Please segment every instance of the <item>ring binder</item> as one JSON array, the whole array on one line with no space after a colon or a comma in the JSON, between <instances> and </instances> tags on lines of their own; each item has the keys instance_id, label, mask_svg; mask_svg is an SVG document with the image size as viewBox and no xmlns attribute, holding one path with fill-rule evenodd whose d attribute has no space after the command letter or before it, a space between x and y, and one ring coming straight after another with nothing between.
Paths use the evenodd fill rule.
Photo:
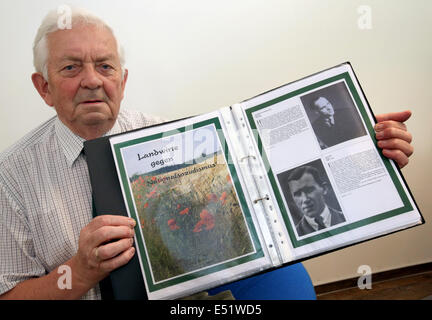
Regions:
<instances>
[{"instance_id":1,"label":"ring binder","mask_svg":"<svg viewBox=\"0 0 432 320\"><path fill-rule=\"evenodd\" d=\"M269 196L267 194L265 197L259 198L254 200L254 204L258 203L258 201L266 200L270 200Z\"/></svg>"},{"instance_id":2,"label":"ring binder","mask_svg":"<svg viewBox=\"0 0 432 320\"><path fill-rule=\"evenodd\" d=\"M376 168L383 169L387 178L377 179L374 186L362 188L353 199L344 198L343 213L350 215L350 220L324 229L305 232L299 229L306 220L302 217L311 211L313 204L298 217L295 213L301 209L289 200L293 195L288 179L293 171L320 163L320 172L324 173L328 186L337 191L334 198L338 201L346 195L336 188L343 183L350 188L361 188L354 184L369 177L363 177L368 157L362 155L377 147L371 136L362 137L362 146L356 141L342 147L321 149L307 114L305 105L299 104L300 98L313 91L322 90L344 81L347 85L348 97L354 97L356 110L369 129L373 127L373 115L363 103L364 97L350 65L338 67L285 86L232 107L195 117L85 142L92 188L95 192L95 212L124 212L142 223L137 228L135 262L111 273L110 278L116 299L139 299L144 296L153 299L175 299L285 265L424 223L423 219L403 178L390 161L382 163L378 153ZM146 159L137 158L133 149L130 157L123 150L145 147L148 142L154 151L165 150L165 137L181 134L185 141L193 137L195 130L205 130L210 133L208 143L219 147L209 151L221 158L223 166L211 167L204 165L205 158L210 158L212 153L206 151L206 157L197 157L192 164L185 161L173 166L167 164L156 170L151 164L154 158ZM273 128L276 139L272 142L261 139L261 131L257 128L256 121L262 121L266 116L266 127ZM315 187L321 184L311 172L305 178L303 173L293 185L307 186L310 181ZM177 255L184 260L186 269L177 260L157 254L165 236L171 241L169 246L163 244L163 249L173 257ZM226 256L219 258L212 253L215 242L224 244L217 249ZM196 190L192 197L183 197L182 186L186 186L185 191ZM179 245L190 244L196 245L196 250L185 250ZM182 206L193 207L199 208L186 214ZM308 124L309 138L303 135L304 123ZM160 201L170 204L172 208L159 206ZM157 253L150 257L146 246ZM188 150L179 143L179 153ZM224 241L225 237L235 237L236 241ZM135 170L135 161L140 161L139 170ZM274 152L270 159L266 154L274 148ZM243 228L227 228L235 223ZM173 267L165 274L164 266ZM154 156L165 157L164 151ZM216 208L225 214L215 214ZM179 193L171 192L179 186ZM206 203L206 209L201 208L201 203ZM237 215L233 217L233 209L237 210ZM208 254L202 262L202 254ZM139 205L141 197L146 200ZM295 148L305 145L300 151Z\"/></svg>"},{"instance_id":3,"label":"ring binder","mask_svg":"<svg viewBox=\"0 0 432 320\"><path fill-rule=\"evenodd\" d=\"M256 157L253 155L249 155L242 157L240 160L242 163L244 159L249 158L253 158L255 161Z\"/></svg>"}]
</instances>

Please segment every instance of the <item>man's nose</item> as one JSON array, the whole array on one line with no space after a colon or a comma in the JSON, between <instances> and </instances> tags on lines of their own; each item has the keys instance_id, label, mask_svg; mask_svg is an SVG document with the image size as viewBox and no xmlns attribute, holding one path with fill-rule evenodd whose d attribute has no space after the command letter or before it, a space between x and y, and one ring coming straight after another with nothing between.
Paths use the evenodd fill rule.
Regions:
<instances>
[{"instance_id":1,"label":"man's nose","mask_svg":"<svg viewBox=\"0 0 432 320\"><path fill-rule=\"evenodd\" d=\"M102 86L103 82L100 77L100 76L93 66L87 65L82 72L82 74L81 87L93 90L98 88Z\"/></svg>"},{"instance_id":2,"label":"man's nose","mask_svg":"<svg viewBox=\"0 0 432 320\"><path fill-rule=\"evenodd\" d=\"M302 192L300 195L300 198L302 201L303 202L310 200L309 196L306 192Z\"/></svg>"}]
</instances>

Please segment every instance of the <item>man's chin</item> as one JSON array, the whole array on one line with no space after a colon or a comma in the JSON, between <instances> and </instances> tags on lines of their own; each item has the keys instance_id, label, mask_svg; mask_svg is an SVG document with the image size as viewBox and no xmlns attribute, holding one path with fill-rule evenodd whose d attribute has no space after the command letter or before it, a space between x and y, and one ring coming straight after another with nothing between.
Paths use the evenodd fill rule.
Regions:
<instances>
[{"instance_id":1,"label":"man's chin","mask_svg":"<svg viewBox=\"0 0 432 320\"><path fill-rule=\"evenodd\" d=\"M302 208L303 213L307 215L308 216L312 216L314 215L316 210L315 209L312 205L308 206Z\"/></svg>"},{"instance_id":2,"label":"man's chin","mask_svg":"<svg viewBox=\"0 0 432 320\"><path fill-rule=\"evenodd\" d=\"M303 213L304 211L304 214L310 218L312 218L312 219L319 215L317 211L316 213L316 210L312 210L306 211L304 209Z\"/></svg>"},{"instance_id":3,"label":"man's chin","mask_svg":"<svg viewBox=\"0 0 432 320\"><path fill-rule=\"evenodd\" d=\"M87 113L81 117L81 123L87 126L95 126L104 125L110 123L114 121L113 117L103 113L97 112L91 112Z\"/></svg>"}]
</instances>

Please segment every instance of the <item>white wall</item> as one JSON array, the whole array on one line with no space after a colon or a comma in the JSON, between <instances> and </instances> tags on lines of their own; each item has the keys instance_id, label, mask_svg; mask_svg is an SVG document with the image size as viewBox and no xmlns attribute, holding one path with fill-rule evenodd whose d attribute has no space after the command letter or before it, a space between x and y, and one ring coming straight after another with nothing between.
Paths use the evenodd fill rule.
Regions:
<instances>
[{"instance_id":1,"label":"white wall","mask_svg":"<svg viewBox=\"0 0 432 320\"><path fill-rule=\"evenodd\" d=\"M82 5L104 18L113 26L126 49L129 78L123 105L170 118L175 118L202 113L235 103L282 84L349 60L353 65L374 111L380 113L409 108L415 113L407 125L414 136L415 152L408 167L403 172L427 222L431 219L432 198L430 192L432 149L431 109L432 33L432 1L326 0L287 1L265 0L152 0L131 0L127 1L105 0L77 1L67 3ZM1 0L0 5L0 39L2 43L0 89L0 151L4 149L37 125L55 113L42 102L32 86L30 76L33 71L31 50L32 42L39 24L48 10L59 6L63 1ZM358 265L369 264L374 272L432 261L430 242L432 226L428 224L304 262L315 284L319 284L356 276ZM361 14L357 12L360 5L369 5L372 15L372 29L361 30L357 24Z\"/></svg>"}]
</instances>

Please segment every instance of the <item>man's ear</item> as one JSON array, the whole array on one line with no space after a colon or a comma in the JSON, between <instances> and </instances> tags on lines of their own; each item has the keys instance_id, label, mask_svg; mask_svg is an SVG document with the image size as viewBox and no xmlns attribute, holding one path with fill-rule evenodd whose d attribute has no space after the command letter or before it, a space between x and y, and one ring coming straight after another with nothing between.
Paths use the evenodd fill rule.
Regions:
<instances>
[{"instance_id":1,"label":"man's ear","mask_svg":"<svg viewBox=\"0 0 432 320\"><path fill-rule=\"evenodd\" d=\"M329 186L327 182L323 181L321 185L321 186L323 189L323 195L325 196L327 195L329 190Z\"/></svg>"},{"instance_id":2,"label":"man's ear","mask_svg":"<svg viewBox=\"0 0 432 320\"><path fill-rule=\"evenodd\" d=\"M123 97L123 96L126 84L128 77L128 69L126 69L125 68L123 77L122 82L122 99Z\"/></svg>"},{"instance_id":3,"label":"man's ear","mask_svg":"<svg viewBox=\"0 0 432 320\"><path fill-rule=\"evenodd\" d=\"M44 101L45 101L47 105L52 106L53 106L53 103L50 92L49 93L48 83L45 79L41 73L33 73L31 77L34 86Z\"/></svg>"}]
</instances>

